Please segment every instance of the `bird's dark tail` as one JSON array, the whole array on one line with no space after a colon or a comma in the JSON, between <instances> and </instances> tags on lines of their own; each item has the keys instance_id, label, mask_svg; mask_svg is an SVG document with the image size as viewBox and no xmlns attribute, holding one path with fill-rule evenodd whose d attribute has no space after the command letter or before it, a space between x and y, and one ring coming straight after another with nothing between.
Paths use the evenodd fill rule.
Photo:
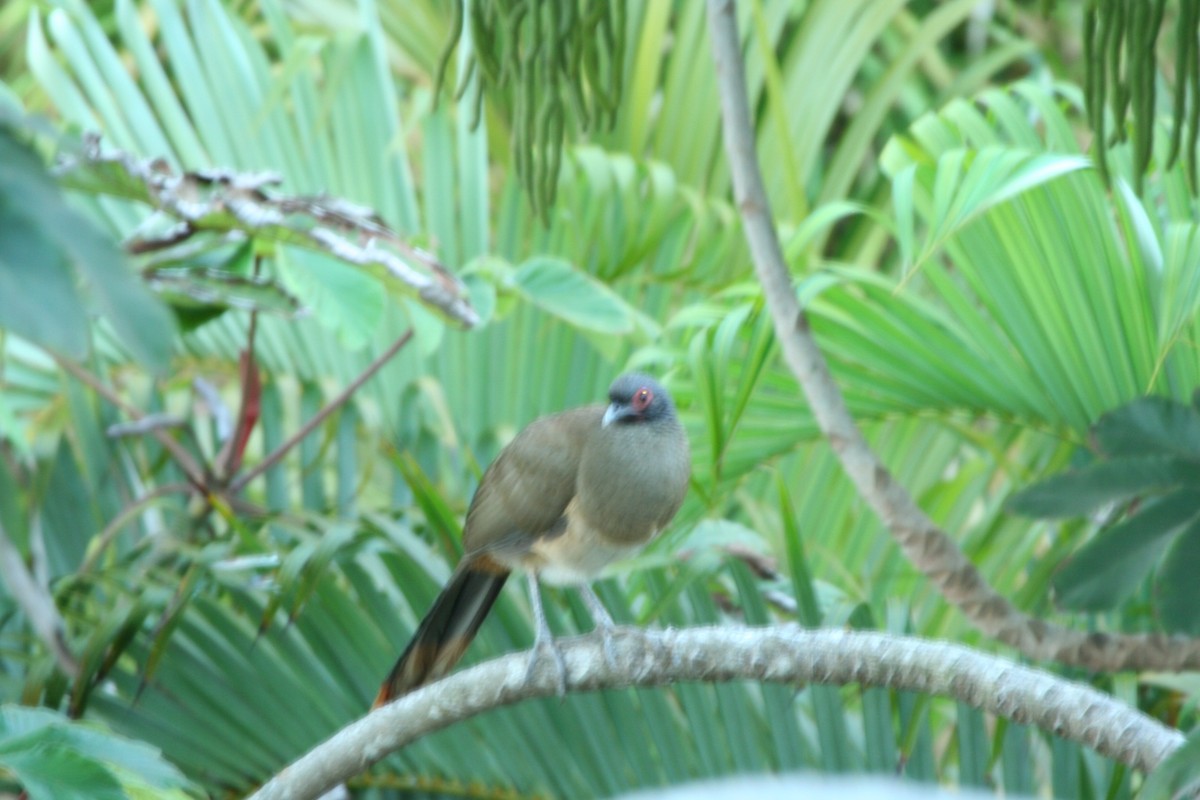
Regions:
<instances>
[{"instance_id":1,"label":"bird's dark tail","mask_svg":"<svg viewBox=\"0 0 1200 800\"><path fill-rule=\"evenodd\" d=\"M479 556L466 561L459 566L418 627L412 639L381 686L372 708L381 706L443 676L450 671L463 655L495 601L510 573L508 569L487 556Z\"/></svg>"}]
</instances>

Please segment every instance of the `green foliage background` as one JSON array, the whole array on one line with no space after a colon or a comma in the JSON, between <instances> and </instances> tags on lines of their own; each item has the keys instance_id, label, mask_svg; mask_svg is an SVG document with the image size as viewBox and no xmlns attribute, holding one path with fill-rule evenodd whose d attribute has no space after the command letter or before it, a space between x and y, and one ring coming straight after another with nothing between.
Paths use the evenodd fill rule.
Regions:
<instances>
[{"instance_id":1,"label":"green foliage background","mask_svg":"<svg viewBox=\"0 0 1200 800\"><path fill-rule=\"evenodd\" d=\"M778 355L730 199L703 3L629 3L624 20L621 101L611 128L571 137L545 224L531 208L513 166L514 98L490 95L474 128L474 95L432 95L452 15L442 3L329 0L17 1L0 10L0 106L47 114L59 130L101 132L103 145L185 169L275 170L288 194L329 193L366 206L461 277L484 323L464 333L368 271L280 244L258 250L269 286L308 310L301 316L216 290L214 318L172 333L165 319L123 327L130 304L155 313L120 266L66 257L54 283L88 289L66 297L21 276L7 231L22 228L16 184L0 183L0 319L32 306L43 312L0 332L0 506L8 533L45 573L88 679L68 682L6 595L0 625L3 699L73 709L158 748L192 780L216 796L246 791L359 714L456 559L458 526L482 466L531 417L599 397L613 375L632 364L663 375L684 413L696 461L692 493L670 532L598 589L618 620L646 625L759 624L781 619L944 637L994 649L915 572L845 481ZM1145 184L1126 144L1110 151L1111 189L1089 165L1079 13L1064 3L1050 16L1016 3L981 17L977 1L747 2L738 5L761 159L788 259L842 391L886 463L996 587L1024 610L1075 626L1131 631L1158 629L1152 574L1113 610L1086 616L1058 611L1050 583L1063 560L1098 529L1094 521L1036 522L1004 511L1010 493L1069 464L1100 414L1148 393L1186 401L1199 382L1196 192L1183 163L1167 166L1172 126L1156 123ZM876 689L731 685L604 693L508 708L420 741L356 782L363 796L600 796L709 775L791 769L878 773L1066 797L1130 797L1136 778L1078 746L943 701ZM57 367L43 344L77 360L139 409L183 418L187 448L209 462L222 445L217 409L192 388L201 377L235 410L242 390L238 361L249 327L254 307L263 410L246 461L271 451L411 325L415 341L245 495L267 516L230 509L204 515L180 493L156 493L182 477L155 439L106 435L125 415ZM1120 699L1176 724L1191 724L1197 687L1189 676L1095 676ZM514 591L503 597L468 659L528 646L533 631L526 599ZM146 206L96 192L73 192L70 210L117 240L148 224ZM176 263L244 274L248 251L216 242ZM556 630L586 627L584 608L566 592L549 603ZM453 85L473 53L469 29L449 66ZM72 223L58 241L68 257L86 235Z\"/></svg>"}]
</instances>

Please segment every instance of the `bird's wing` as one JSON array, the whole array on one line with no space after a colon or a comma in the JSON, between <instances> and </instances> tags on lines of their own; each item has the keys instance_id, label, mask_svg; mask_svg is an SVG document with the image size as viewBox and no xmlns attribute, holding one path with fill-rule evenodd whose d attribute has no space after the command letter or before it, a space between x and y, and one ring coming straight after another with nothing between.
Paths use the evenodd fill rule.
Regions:
<instances>
[{"instance_id":1,"label":"bird's wing","mask_svg":"<svg viewBox=\"0 0 1200 800\"><path fill-rule=\"evenodd\" d=\"M487 469L469 509L464 530L464 547L468 554L486 551L521 553L537 538L555 533L574 494L583 450L589 436L600 427L605 405L591 405L540 418L522 430Z\"/></svg>"}]
</instances>

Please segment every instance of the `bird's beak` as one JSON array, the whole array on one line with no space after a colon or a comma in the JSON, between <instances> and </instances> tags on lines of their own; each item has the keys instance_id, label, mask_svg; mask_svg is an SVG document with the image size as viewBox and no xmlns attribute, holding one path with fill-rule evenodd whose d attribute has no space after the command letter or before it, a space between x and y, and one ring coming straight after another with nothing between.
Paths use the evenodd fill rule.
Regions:
<instances>
[{"instance_id":1,"label":"bird's beak","mask_svg":"<svg viewBox=\"0 0 1200 800\"><path fill-rule=\"evenodd\" d=\"M628 407L614 402L607 407L602 419L602 427L607 427L614 422L628 415L629 411Z\"/></svg>"}]
</instances>

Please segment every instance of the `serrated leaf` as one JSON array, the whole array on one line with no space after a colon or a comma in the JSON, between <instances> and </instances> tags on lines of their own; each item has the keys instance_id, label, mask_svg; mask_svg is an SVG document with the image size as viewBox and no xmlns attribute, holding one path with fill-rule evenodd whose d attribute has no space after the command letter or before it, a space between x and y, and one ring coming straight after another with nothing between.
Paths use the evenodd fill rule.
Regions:
<instances>
[{"instance_id":1,"label":"serrated leaf","mask_svg":"<svg viewBox=\"0 0 1200 800\"><path fill-rule=\"evenodd\" d=\"M1093 431L1103 452L1111 456L1139 456L1155 454L1177 455L1191 460L1193 474L1200 482L1200 410L1164 397L1144 397L1105 415L1094 426Z\"/></svg>"},{"instance_id":2,"label":"serrated leaf","mask_svg":"<svg viewBox=\"0 0 1200 800\"><path fill-rule=\"evenodd\" d=\"M0 764L10 769L30 800L126 800L125 794L116 778L102 764L65 748L43 747L34 750L6 754L0 758Z\"/></svg>"},{"instance_id":3,"label":"serrated leaf","mask_svg":"<svg viewBox=\"0 0 1200 800\"><path fill-rule=\"evenodd\" d=\"M633 329L634 315L626 302L610 289L566 262L555 258L537 257L523 263L514 274L513 284L529 301L543 310L577 327L601 333L616 334L627 333Z\"/></svg>"},{"instance_id":4,"label":"serrated leaf","mask_svg":"<svg viewBox=\"0 0 1200 800\"><path fill-rule=\"evenodd\" d=\"M187 786L187 780L179 770L164 759L159 749L147 743L126 738L107 731L93 728L80 724L71 724L65 727L65 741L82 754L137 777L140 781L158 788Z\"/></svg>"},{"instance_id":5,"label":"serrated leaf","mask_svg":"<svg viewBox=\"0 0 1200 800\"><path fill-rule=\"evenodd\" d=\"M1164 559L1157 586L1162 622L1168 632L1195 635L1200 634L1200 583L1197 579L1197 566L1200 562L1200 512L1176 539Z\"/></svg>"},{"instance_id":6,"label":"serrated leaf","mask_svg":"<svg viewBox=\"0 0 1200 800\"><path fill-rule=\"evenodd\" d=\"M57 754L74 755L97 766L108 775L110 766L117 768L122 776L140 785L156 789L187 786L187 779L172 765L164 760L159 750L145 743L126 738L91 724L72 721L60 713L45 709L6 705L0 709L0 763L21 762L27 769L23 780L34 798L34 788L48 786L68 797L74 784L59 785L45 780L41 771L65 766L70 770L73 766L64 762ZM52 754L48 761L39 760L42 753ZM41 796L60 797L59 793Z\"/></svg>"},{"instance_id":7,"label":"serrated leaf","mask_svg":"<svg viewBox=\"0 0 1200 800\"><path fill-rule=\"evenodd\" d=\"M1053 476L1016 493L1007 500L1006 507L1013 512L1039 518L1061 518L1087 515L1108 503L1121 502L1148 492L1162 491L1187 483L1200 483L1200 473L1195 465L1176 457L1154 455L1123 458L1100 462Z\"/></svg>"},{"instance_id":8,"label":"serrated leaf","mask_svg":"<svg viewBox=\"0 0 1200 800\"><path fill-rule=\"evenodd\" d=\"M1192 489L1181 489L1157 501L1149 502L1135 514L1099 534L1078 551L1053 581L1058 601L1063 607L1080 610L1107 610L1115 607L1132 593L1155 565L1176 534L1200 515L1200 496Z\"/></svg>"},{"instance_id":9,"label":"serrated leaf","mask_svg":"<svg viewBox=\"0 0 1200 800\"><path fill-rule=\"evenodd\" d=\"M64 717L59 713L45 709L6 705L0 708L0 751L10 751L14 739L58 725L64 721Z\"/></svg>"}]
</instances>

